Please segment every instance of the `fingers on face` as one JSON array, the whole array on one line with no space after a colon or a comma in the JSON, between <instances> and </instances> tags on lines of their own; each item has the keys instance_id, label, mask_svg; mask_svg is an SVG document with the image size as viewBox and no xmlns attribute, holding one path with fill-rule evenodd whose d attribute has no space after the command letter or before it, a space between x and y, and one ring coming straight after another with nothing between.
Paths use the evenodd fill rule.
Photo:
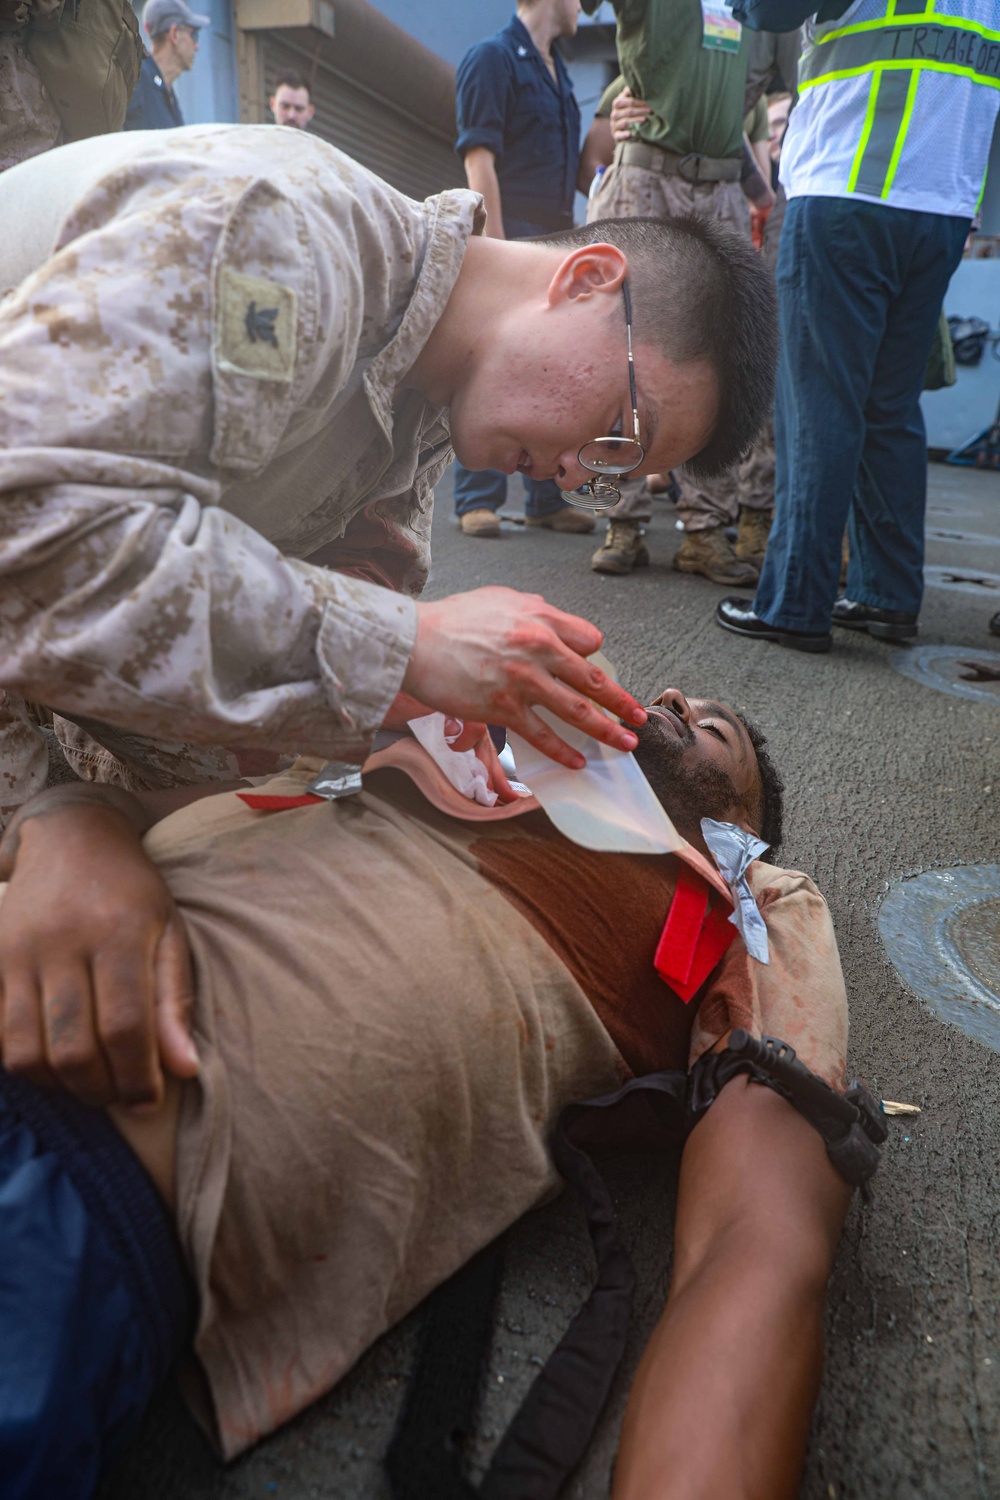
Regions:
<instances>
[{"instance_id":1,"label":"fingers on face","mask_svg":"<svg viewBox=\"0 0 1000 1500\"><path fill-rule=\"evenodd\" d=\"M593 706L597 703L615 716L636 724L643 724L647 717L645 709L624 689L593 664L576 660L570 657L558 671L558 676L566 686L586 696L574 698L577 705L582 704L594 714L587 714L585 722L580 707L575 708L569 722L579 722L580 726L605 742L624 749L633 749L636 741L630 730L610 721ZM603 724L600 733L588 726L599 721ZM552 708L564 718L569 717L553 704ZM605 733L603 726L611 724L611 733Z\"/></svg>"},{"instance_id":2,"label":"fingers on face","mask_svg":"<svg viewBox=\"0 0 1000 1500\"><path fill-rule=\"evenodd\" d=\"M556 762L574 770L582 769L586 763L585 758L566 743L532 711L527 710L516 727L518 733L538 750Z\"/></svg>"}]
</instances>

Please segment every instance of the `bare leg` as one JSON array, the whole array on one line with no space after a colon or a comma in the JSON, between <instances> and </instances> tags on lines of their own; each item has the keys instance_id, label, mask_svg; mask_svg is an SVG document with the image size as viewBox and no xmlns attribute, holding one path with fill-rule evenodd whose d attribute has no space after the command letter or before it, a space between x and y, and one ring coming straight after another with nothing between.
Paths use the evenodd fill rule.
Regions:
<instances>
[{"instance_id":1,"label":"bare leg","mask_svg":"<svg viewBox=\"0 0 1000 1500\"><path fill-rule=\"evenodd\" d=\"M642 1359L626 1413L615 1477L614 1500L792 1500L797 1490L822 1363L822 1326L825 1289L851 1192L830 1164L819 1135L783 1100L767 1088L738 1079L729 1084L689 1138L683 1155L678 1202L674 1270L667 1306Z\"/></svg>"}]
</instances>

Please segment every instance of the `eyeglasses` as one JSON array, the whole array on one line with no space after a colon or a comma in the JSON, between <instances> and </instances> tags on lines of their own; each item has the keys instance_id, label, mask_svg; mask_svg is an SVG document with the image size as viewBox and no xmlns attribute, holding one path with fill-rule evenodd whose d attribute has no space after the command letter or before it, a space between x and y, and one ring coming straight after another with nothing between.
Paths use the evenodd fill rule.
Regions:
<instances>
[{"instance_id":1,"label":"eyeglasses","mask_svg":"<svg viewBox=\"0 0 1000 1500\"><path fill-rule=\"evenodd\" d=\"M622 288L626 314L629 379L633 420L633 434L632 438L610 435L593 439L583 445L578 452L578 461L583 467L598 476L574 492L562 491L564 501L583 510L602 511L610 508L620 501L620 489L614 478L631 472L641 464L646 454L640 440L633 352L631 303L627 280L623 279Z\"/></svg>"},{"instance_id":2,"label":"eyeglasses","mask_svg":"<svg viewBox=\"0 0 1000 1500\"><path fill-rule=\"evenodd\" d=\"M193 27L185 24L182 24L180 29L187 31L194 42L197 43L199 39L200 28Z\"/></svg>"}]
</instances>

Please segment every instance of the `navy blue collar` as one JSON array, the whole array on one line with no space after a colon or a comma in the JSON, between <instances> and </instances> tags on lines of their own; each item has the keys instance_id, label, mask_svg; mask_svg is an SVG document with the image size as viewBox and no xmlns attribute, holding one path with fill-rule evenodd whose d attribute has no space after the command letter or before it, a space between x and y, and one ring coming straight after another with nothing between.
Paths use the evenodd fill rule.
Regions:
<instances>
[{"instance_id":1,"label":"navy blue collar","mask_svg":"<svg viewBox=\"0 0 1000 1500\"><path fill-rule=\"evenodd\" d=\"M553 43L552 51L558 82L554 80L546 62L538 50L529 32L516 13L507 28L513 40L517 43L519 53L523 47L536 59L541 68L547 82L557 93L565 93L569 82L568 72L555 43Z\"/></svg>"}]
</instances>

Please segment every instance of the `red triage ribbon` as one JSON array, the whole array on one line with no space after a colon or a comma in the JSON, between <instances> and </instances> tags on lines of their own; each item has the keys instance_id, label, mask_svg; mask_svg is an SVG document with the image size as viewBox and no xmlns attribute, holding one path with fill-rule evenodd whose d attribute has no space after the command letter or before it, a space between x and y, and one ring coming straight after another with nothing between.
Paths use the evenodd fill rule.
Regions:
<instances>
[{"instance_id":1,"label":"red triage ribbon","mask_svg":"<svg viewBox=\"0 0 1000 1500\"><path fill-rule=\"evenodd\" d=\"M654 958L654 965L660 976L686 1004L691 999L715 967L738 933L722 906L710 906L710 888L707 882L681 862L674 895Z\"/></svg>"},{"instance_id":2,"label":"red triage ribbon","mask_svg":"<svg viewBox=\"0 0 1000 1500\"><path fill-rule=\"evenodd\" d=\"M327 799L313 794L285 795L240 792L236 794L250 809L262 811L278 811L320 803Z\"/></svg>"}]
</instances>

